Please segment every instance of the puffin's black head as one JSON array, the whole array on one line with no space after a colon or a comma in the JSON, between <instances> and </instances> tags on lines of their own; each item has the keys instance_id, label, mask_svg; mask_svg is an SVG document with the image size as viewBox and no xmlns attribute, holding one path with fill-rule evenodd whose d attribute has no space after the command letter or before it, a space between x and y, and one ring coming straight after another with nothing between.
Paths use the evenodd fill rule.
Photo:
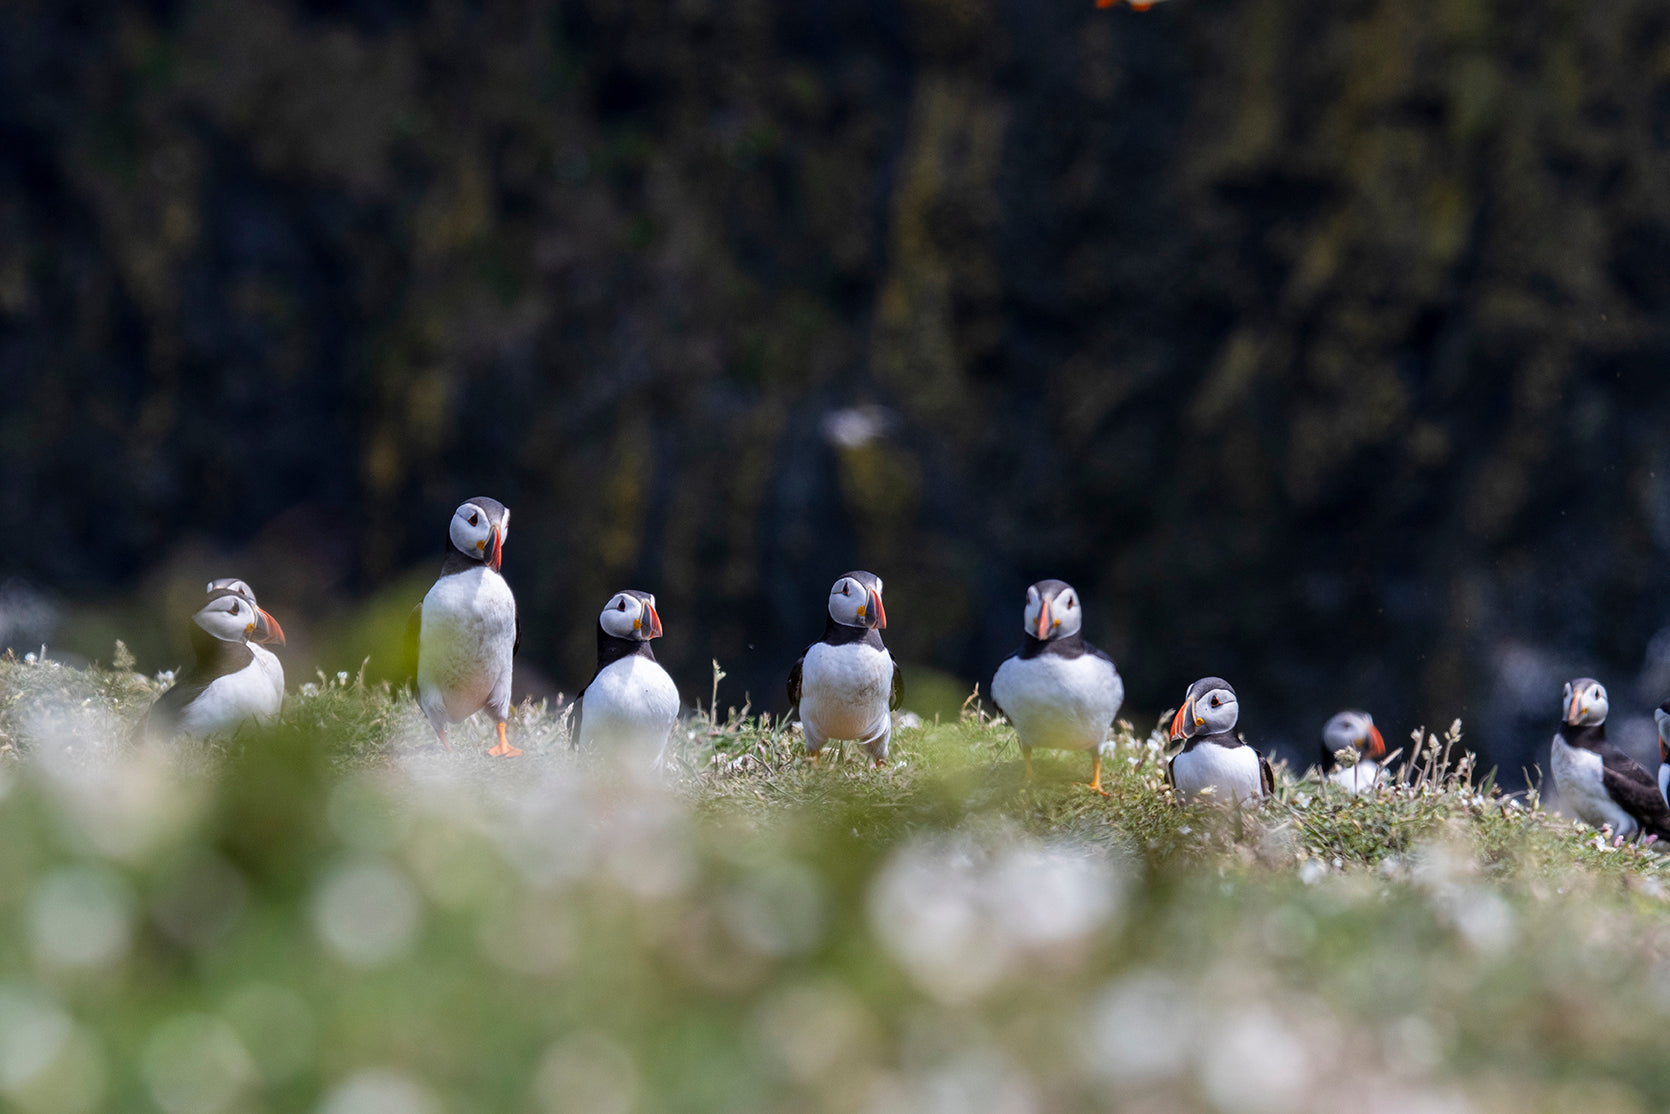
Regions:
<instances>
[{"instance_id":1,"label":"puffin's black head","mask_svg":"<svg viewBox=\"0 0 1670 1114\"><path fill-rule=\"evenodd\" d=\"M1609 702L1605 688L1594 678L1579 678L1566 684L1562 694L1563 722L1570 727L1603 725L1609 712Z\"/></svg>"},{"instance_id":2,"label":"puffin's black head","mask_svg":"<svg viewBox=\"0 0 1670 1114\"><path fill-rule=\"evenodd\" d=\"M828 614L837 623L849 627L881 629L886 627L886 617L882 602L883 585L880 578L866 571L855 571L844 574L831 588L828 603Z\"/></svg>"},{"instance_id":3,"label":"puffin's black head","mask_svg":"<svg viewBox=\"0 0 1670 1114\"><path fill-rule=\"evenodd\" d=\"M1364 758L1376 760L1383 759L1387 751L1384 739L1369 713L1358 710L1347 710L1334 715L1324 727L1322 735L1322 749L1324 770L1331 770L1337 762L1336 753L1345 748L1353 748Z\"/></svg>"},{"instance_id":4,"label":"puffin's black head","mask_svg":"<svg viewBox=\"0 0 1670 1114\"><path fill-rule=\"evenodd\" d=\"M260 625L260 610L237 593L222 590L211 594L209 599L193 616L193 622L210 635L224 642L245 643L258 633Z\"/></svg>"},{"instance_id":5,"label":"puffin's black head","mask_svg":"<svg viewBox=\"0 0 1670 1114\"><path fill-rule=\"evenodd\" d=\"M1079 633L1082 627L1082 613L1079 595L1071 586L1060 580L1048 579L1036 583L1028 588L1023 618L1023 628L1030 635L1042 641L1066 637Z\"/></svg>"},{"instance_id":6,"label":"puffin's black head","mask_svg":"<svg viewBox=\"0 0 1670 1114\"><path fill-rule=\"evenodd\" d=\"M256 614L256 627L248 639L259 643L285 645L285 638L282 628L271 614L258 606L254 593L247 583L237 578L218 578L208 582L206 589L210 601L225 595L233 595L248 603Z\"/></svg>"},{"instance_id":7,"label":"puffin's black head","mask_svg":"<svg viewBox=\"0 0 1670 1114\"><path fill-rule=\"evenodd\" d=\"M599 624L602 631L612 637L638 641L646 641L663 635L662 627L652 594L634 590L622 590L613 596L600 614Z\"/></svg>"},{"instance_id":8,"label":"puffin's black head","mask_svg":"<svg viewBox=\"0 0 1670 1114\"><path fill-rule=\"evenodd\" d=\"M1227 681L1217 677L1207 677L1196 681L1188 689L1185 700L1174 718L1171 730L1172 740L1187 738L1200 733L1214 734L1231 730L1235 727L1238 719L1238 699L1234 689Z\"/></svg>"},{"instance_id":9,"label":"puffin's black head","mask_svg":"<svg viewBox=\"0 0 1670 1114\"><path fill-rule=\"evenodd\" d=\"M474 560L483 561L496 571L502 565L502 548L508 536L509 511L503 504L491 498L478 496L468 500L458 507L449 526L449 543L453 549Z\"/></svg>"}]
</instances>

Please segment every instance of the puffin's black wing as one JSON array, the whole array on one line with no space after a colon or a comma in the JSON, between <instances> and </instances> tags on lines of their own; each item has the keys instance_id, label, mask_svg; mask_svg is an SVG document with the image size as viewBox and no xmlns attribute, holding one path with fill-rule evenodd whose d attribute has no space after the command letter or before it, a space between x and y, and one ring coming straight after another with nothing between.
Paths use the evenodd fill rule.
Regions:
<instances>
[{"instance_id":1,"label":"puffin's black wing","mask_svg":"<svg viewBox=\"0 0 1670 1114\"><path fill-rule=\"evenodd\" d=\"M159 732L171 732L180 723L180 713L215 681L215 674L195 663L177 677L172 685L154 701L145 715L145 728ZM1653 786L1657 791L1658 785L1656 781Z\"/></svg>"},{"instance_id":2,"label":"puffin's black wing","mask_svg":"<svg viewBox=\"0 0 1670 1114\"><path fill-rule=\"evenodd\" d=\"M420 601L413 609L409 617L403 645L403 657L404 677L415 678L418 670L422 612L422 604Z\"/></svg>"},{"instance_id":3,"label":"puffin's black wing","mask_svg":"<svg viewBox=\"0 0 1670 1114\"><path fill-rule=\"evenodd\" d=\"M154 701L147 714L145 725L147 729L160 732L170 732L175 729L185 708L207 689L213 678L202 676L196 669L190 669L180 676L173 685Z\"/></svg>"},{"instance_id":4,"label":"puffin's black wing","mask_svg":"<svg viewBox=\"0 0 1670 1114\"><path fill-rule=\"evenodd\" d=\"M1254 749L1254 753L1258 755L1259 760L1262 794L1267 797L1273 796L1275 788L1275 780L1272 766L1268 759L1260 752Z\"/></svg>"},{"instance_id":5,"label":"puffin's black wing","mask_svg":"<svg viewBox=\"0 0 1670 1114\"><path fill-rule=\"evenodd\" d=\"M1670 840L1670 810L1659 791L1656 779L1641 765L1610 743L1604 743L1599 751L1603 761L1603 784L1610 797L1641 824L1645 832Z\"/></svg>"},{"instance_id":6,"label":"puffin's black wing","mask_svg":"<svg viewBox=\"0 0 1670 1114\"><path fill-rule=\"evenodd\" d=\"M1166 761L1165 783L1175 791L1176 787L1174 765L1178 756L1174 756Z\"/></svg>"},{"instance_id":7,"label":"puffin's black wing","mask_svg":"<svg viewBox=\"0 0 1670 1114\"><path fill-rule=\"evenodd\" d=\"M583 710L584 690L573 703L573 710L570 717L569 740L571 749L578 749L580 741Z\"/></svg>"},{"instance_id":8,"label":"puffin's black wing","mask_svg":"<svg viewBox=\"0 0 1670 1114\"><path fill-rule=\"evenodd\" d=\"M995 698L995 675L1009 661L1019 657L1021 651L1018 649L1005 657L994 672L991 683L988 687L988 691L991 696L993 706L999 714L1013 723L1013 721Z\"/></svg>"},{"instance_id":9,"label":"puffin's black wing","mask_svg":"<svg viewBox=\"0 0 1670 1114\"><path fill-rule=\"evenodd\" d=\"M789 674L787 684L787 694L792 712L797 710L801 700L802 688L802 674L805 657L804 653L794 664Z\"/></svg>"},{"instance_id":10,"label":"puffin's black wing","mask_svg":"<svg viewBox=\"0 0 1670 1114\"><path fill-rule=\"evenodd\" d=\"M896 710L902 705L903 691L902 673L896 660L889 652L889 657L892 664L892 677L889 704L890 710Z\"/></svg>"},{"instance_id":11,"label":"puffin's black wing","mask_svg":"<svg viewBox=\"0 0 1670 1114\"><path fill-rule=\"evenodd\" d=\"M515 628L515 636L512 653L514 657L519 650L522 635L519 608L515 606L513 601Z\"/></svg>"}]
</instances>

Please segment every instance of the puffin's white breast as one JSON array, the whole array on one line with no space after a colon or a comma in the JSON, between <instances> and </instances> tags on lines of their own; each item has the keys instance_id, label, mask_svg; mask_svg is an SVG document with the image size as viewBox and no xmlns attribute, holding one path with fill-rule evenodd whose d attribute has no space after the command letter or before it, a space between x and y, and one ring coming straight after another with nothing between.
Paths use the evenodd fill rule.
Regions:
<instances>
[{"instance_id":1,"label":"puffin's white breast","mask_svg":"<svg viewBox=\"0 0 1670 1114\"><path fill-rule=\"evenodd\" d=\"M679 713L680 699L676 686L661 664L640 655L634 654L611 663L600 671L583 693L580 746L585 747L595 745L616 749L645 750L650 758L658 755L665 745Z\"/></svg>"},{"instance_id":2,"label":"puffin's white breast","mask_svg":"<svg viewBox=\"0 0 1670 1114\"><path fill-rule=\"evenodd\" d=\"M422 601L418 679L420 689L442 694L450 718L457 722L481 709L497 683L511 674L516 621L515 600L503 576L484 566L440 577Z\"/></svg>"},{"instance_id":3,"label":"puffin's white breast","mask_svg":"<svg viewBox=\"0 0 1670 1114\"><path fill-rule=\"evenodd\" d=\"M267 720L278 712L281 700L257 661L252 661L244 668L217 678L180 710L179 730L190 736L205 736L233 729L247 719Z\"/></svg>"},{"instance_id":4,"label":"puffin's white breast","mask_svg":"<svg viewBox=\"0 0 1670 1114\"><path fill-rule=\"evenodd\" d=\"M274 709L281 708L284 696L285 686L283 667L277 655L262 645L249 642L248 647L254 655L256 664L272 686L278 702Z\"/></svg>"},{"instance_id":5,"label":"puffin's white breast","mask_svg":"<svg viewBox=\"0 0 1670 1114\"><path fill-rule=\"evenodd\" d=\"M1604 780L1604 762L1599 754L1586 748L1571 746L1556 734L1551 747L1551 773L1563 803L1580 820L1595 827L1610 824L1615 835L1627 838L1633 836L1639 827L1638 822L1615 802L1606 791Z\"/></svg>"},{"instance_id":6,"label":"puffin's white breast","mask_svg":"<svg viewBox=\"0 0 1670 1114\"><path fill-rule=\"evenodd\" d=\"M1379 763L1371 759L1362 759L1352 767L1337 769L1327 775L1329 781L1334 785L1348 792L1361 795L1372 792L1383 771Z\"/></svg>"},{"instance_id":7,"label":"puffin's white breast","mask_svg":"<svg viewBox=\"0 0 1670 1114\"><path fill-rule=\"evenodd\" d=\"M894 666L889 652L860 642L836 645L820 642L808 649L802 668L800 718L815 724L824 737L831 739L864 739L874 735L888 715Z\"/></svg>"},{"instance_id":8,"label":"puffin's white breast","mask_svg":"<svg viewBox=\"0 0 1670 1114\"><path fill-rule=\"evenodd\" d=\"M1104 742L1125 694L1122 680L1111 662L1090 653L1069 659L1059 655L1044 653L1028 659L1012 657L1001 663L992 681L992 696L1015 726L1024 747L1093 750Z\"/></svg>"},{"instance_id":9,"label":"puffin's white breast","mask_svg":"<svg viewBox=\"0 0 1670 1114\"><path fill-rule=\"evenodd\" d=\"M1185 803L1207 788L1214 788L1213 798L1226 803L1232 798L1241 801L1261 799L1263 794L1262 776L1259 755L1250 746L1225 747L1215 743L1204 742L1178 755L1172 762L1173 780Z\"/></svg>"}]
</instances>

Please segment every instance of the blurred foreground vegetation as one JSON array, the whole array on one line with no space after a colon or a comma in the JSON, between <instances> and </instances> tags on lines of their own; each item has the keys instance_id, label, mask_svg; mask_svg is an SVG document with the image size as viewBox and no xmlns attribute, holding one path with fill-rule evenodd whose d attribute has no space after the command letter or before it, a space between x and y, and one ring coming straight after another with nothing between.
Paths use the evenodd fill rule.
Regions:
<instances>
[{"instance_id":1,"label":"blurred foreground vegetation","mask_svg":"<svg viewBox=\"0 0 1670 1114\"><path fill-rule=\"evenodd\" d=\"M487 761L483 724L458 731L459 754L442 754L409 700L344 674L293 691L281 724L215 744L142 747L124 737L160 684L125 670L82 670L3 657L0 678L0 1098L17 1111L322 1111L334 1114L459 1111L923 1111L1216 1110L1241 1112L1649 1110L1670 1087L1660 1030L1670 1014L1670 941L1664 859L1567 824L1470 776L1456 735L1421 740L1410 782L1373 800L1347 799L1285 772L1278 801L1243 819L1171 806L1160 789L1160 736L1121 729L1110 752L1108 799L1087 792L1083 756L1044 758L1036 786L1025 786L1010 729L978 714L901 729L890 769L803 765L792 731L735 713L686 719L659 774L568 751L561 708L524 705L512 723L524 760Z\"/></svg>"}]
</instances>

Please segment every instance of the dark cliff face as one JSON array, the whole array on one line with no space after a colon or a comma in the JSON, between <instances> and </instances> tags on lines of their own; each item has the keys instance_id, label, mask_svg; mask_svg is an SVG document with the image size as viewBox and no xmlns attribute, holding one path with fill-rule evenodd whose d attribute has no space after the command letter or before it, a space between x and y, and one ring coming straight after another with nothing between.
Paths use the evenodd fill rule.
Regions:
<instances>
[{"instance_id":1,"label":"dark cliff face","mask_svg":"<svg viewBox=\"0 0 1670 1114\"><path fill-rule=\"evenodd\" d=\"M210 5L15 5L0 15L0 505L15 538L0 567L69 596L126 592L186 539L286 539L317 600L359 596L432 555L443 517L464 492L491 491L514 509L506 567L525 604L525 655L558 677L585 679L595 604L624 583L655 588L669 623L662 656L693 691L714 656L759 700L821 626L824 591L840 569L863 565L885 576L894 651L974 681L1016 643L1025 584L1061 576L1085 594L1088 635L1119 657L1137 708L1156 712L1201 673L1229 675L1248 697L1248 731L1310 748L1327 714L1360 703L1388 725L1460 716L1508 769L1521 764L1522 713L1568 659L1633 677L1670 596L1670 192L1662 188L1670 145L1669 19L1657 3L1449 5L1437 20L1395 2L1175 0L1144 14L1055 3L638 4L585 0L522 11L449 3L286 6L234 0Z\"/></svg>"}]
</instances>

